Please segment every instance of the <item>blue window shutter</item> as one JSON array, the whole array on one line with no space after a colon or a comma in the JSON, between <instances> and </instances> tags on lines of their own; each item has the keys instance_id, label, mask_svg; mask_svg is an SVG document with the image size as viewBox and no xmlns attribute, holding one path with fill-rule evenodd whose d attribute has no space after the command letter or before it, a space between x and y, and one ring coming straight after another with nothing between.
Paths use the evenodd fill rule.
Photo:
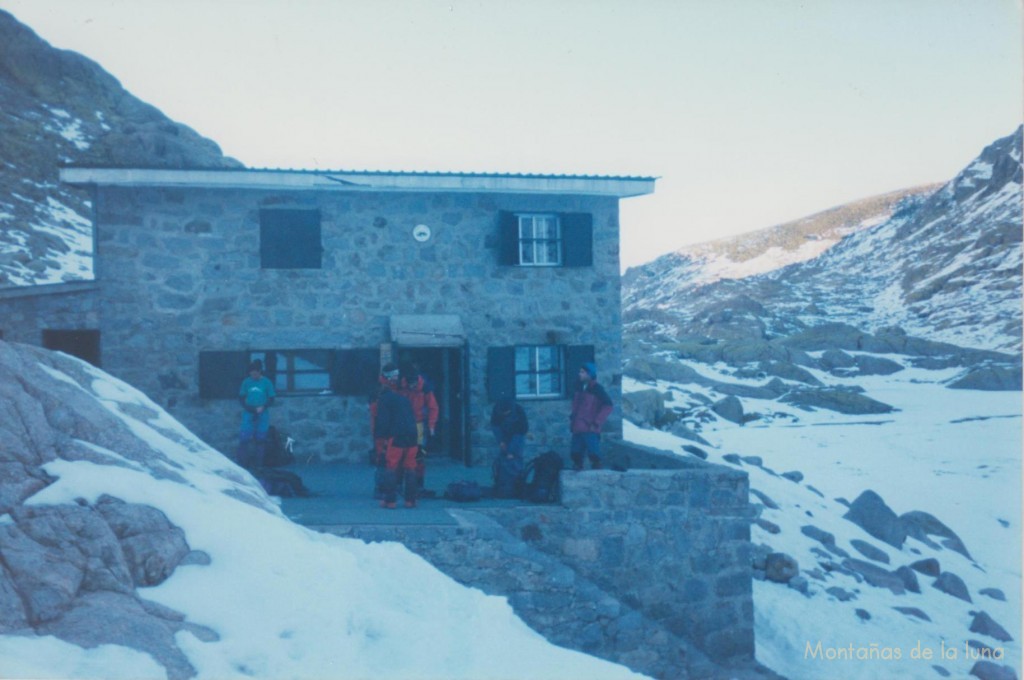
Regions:
<instances>
[{"instance_id":1,"label":"blue window shutter","mask_svg":"<svg viewBox=\"0 0 1024 680\"><path fill-rule=\"evenodd\" d=\"M245 351L208 351L199 353L199 395L201 399L237 399L241 383L248 374L249 352Z\"/></svg>"},{"instance_id":2,"label":"blue window shutter","mask_svg":"<svg viewBox=\"0 0 1024 680\"><path fill-rule=\"evenodd\" d=\"M331 389L335 394L366 396L378 385L380 354L379 348L339 349L334 354L331 375Z\"/></svg>"},{"instance_id":3,"label":"blue window shutter","mask_svg":"<svg viewBox=\"0 0 1024 680\"><path fill-rule=\"evenodd\" d=\"M516 397L515 386L515 349L512 345L507 347L488 347L487 368L487 390L489 401L494 402L504 398L510 399Z\"/></svg>"},{"instance_id":4,"label":"blue window shutter","mask_svg":"<svg viewBox=\"0 0 1024 680\"><path fill-rule=\"evenodd\" d=\"M502 210L499 214L499 264L509 266L520 264L519 255L519 233L518 218L515 213Z\"/></svg>"},{"instance_id":5,"label":"blue window shutter","mask_svg":"<svg viewBox=\"0 0 1024 680\"><path fill-rule=\"evenodd\" d=\"M265 268L296 269L317 269L322 267L322 251L321 216L319 210L301 209L266 209L260 211L260 244L261 266Z\"/></svg>"},{"instance_id":6,"label":"blue window shutter","mask_svg":"<svg viewBox=\"0 0 1024 680\"><path fill-rule=\"evenodd\" d=\"M563 265L567 267L588 267L593 265L593 219L590 213L566 213L560 215L563 244Z\"/></svg>"},{"instance_id":7,"label":"blue window shutter","mask_svg":"<svg viewBox=\"0 0 1024 680\"><path fill-rule=\"evenodd\" d=\"M565 381L566 395L570 397L574 394L578 383L578 377L579 369L586 363L595 361L595 351L593 345L576 345L566 347L565 356Z\"/></svg>"}]
</instances>

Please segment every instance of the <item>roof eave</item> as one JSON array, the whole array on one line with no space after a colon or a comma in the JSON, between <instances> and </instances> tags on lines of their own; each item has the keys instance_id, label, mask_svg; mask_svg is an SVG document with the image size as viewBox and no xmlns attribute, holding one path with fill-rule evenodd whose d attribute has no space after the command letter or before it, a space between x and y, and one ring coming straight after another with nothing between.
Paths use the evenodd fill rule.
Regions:
<instances>
[{"instance_id":1,"label":"roof eave","mask_svg":"<svg viewBox=\"0 0 1024 680\"><path fill-rule=\"evenodd\" d=\"M60 181L75 186L147 187L270 190L309 190L355 192L362 191L387 192L471 192L593 195L623 198L653 193L655 177L579 176L569 175L526 175L478 173L441 173L337 171L160 169L67 167L60 170Z\"/></svg>"}]
</instances>

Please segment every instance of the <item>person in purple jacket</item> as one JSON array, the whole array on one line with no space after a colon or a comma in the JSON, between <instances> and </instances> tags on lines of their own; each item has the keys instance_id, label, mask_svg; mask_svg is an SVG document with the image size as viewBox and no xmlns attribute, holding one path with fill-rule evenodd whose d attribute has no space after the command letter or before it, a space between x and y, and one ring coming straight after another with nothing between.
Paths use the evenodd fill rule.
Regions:
<instances>
[{"instance_id":1,"label":"person in purple jacket","mask_svg":"<svg viewBox=\"0 0 1024 680\"><path fill-rule=\"evenodd\" d=\"M592 469L600 469L602 465L600 450L600 433L605 421L613 410L613 405L606 391L596 380L597 374L594 362L587 362L579 369L579 381L573 398L570 418L571 442L571 456L575 471L583 470L584 457L589 459Z\"/></svg>"}]
</instances>

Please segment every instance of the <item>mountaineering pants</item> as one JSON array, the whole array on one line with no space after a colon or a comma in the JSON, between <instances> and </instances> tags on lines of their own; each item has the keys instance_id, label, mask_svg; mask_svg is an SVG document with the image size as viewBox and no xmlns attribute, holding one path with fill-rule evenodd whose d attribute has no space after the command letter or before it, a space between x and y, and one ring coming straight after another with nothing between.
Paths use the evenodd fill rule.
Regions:
<instances>
[{"instance_id":1,"label":"mountaineering pants","mask_svg":"<svg viewBox=\"0 0 1024 680\"><path fill-rule=\"evenodd\" d=\"M396 446L393 439L388 439L385 454L386 473L384 482L384 500L388 502L394 502L397 496L398 474L404 474L405 488L405 497L407 501L415 501L418 493L418 481L416 472L417 464L416 457L418 450L418 445L408 447Z\"/></svg>"},{"instance_id":2,"label":"mountaineering pants","mask_svg":"<svg viewBox=\"0 0 1024 680\"><path fill-rule=\"evenodd\" d=\"M597 469L601 467L600 442L600 434L593 432L585 432L581 433L573 433L571 439L571 457L573 461L575 469L580 470L583 466L584 456L588 457L593 468Z\"/></svg>"}]
</instances>

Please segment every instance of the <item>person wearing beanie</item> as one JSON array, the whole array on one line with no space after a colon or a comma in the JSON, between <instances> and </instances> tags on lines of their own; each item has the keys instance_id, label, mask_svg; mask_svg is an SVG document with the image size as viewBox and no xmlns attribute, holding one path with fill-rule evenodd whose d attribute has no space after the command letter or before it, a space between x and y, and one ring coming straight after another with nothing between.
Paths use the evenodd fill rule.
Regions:
<instances>
[{"instance_id":1,"label":"person wearing beanie","mask_svg":"<svg viewBox=\"0 0 1024 680\"><path fill-rule=\"evenodd\" d=\"M405 490L405 507L415 508L418 491L418 482L416 472L417 430L413 407L408 398L401 394L399 370L393 363L384 365L381 374L381 389L371 413L373 414L372 432L375 438L383 441L385 468L382 484L383 499L380 506L395 509L399 474L404 474Z\"/></svg>"},{"instance_id":2,"label":"person wearing beanie","mask_svg":"<svg viewBox=\"0 0 1024 680\"><path fill-rule=\"evenodd\" d=\"M602 465L600 449L600 433L604 423L613 410L612 402L606 391L597 381L597 370L594 362L586 362L579 369L579 379L572 403L570 418L571 442L571 453L574 469L578 471L583 469L585 458L589 459L592 469L600 469Z\"/></svg>"},{"instance_id":3,"label":"person wearing beanie","mask_svg":"<svg viewBox=\"0 0 1024 680\"><path fill-rule=\"evenodd\" d=\"M259 360L253 360L249 366L249 375L242 381L239 391L239 400L243 408L238 461L244 468L255 469L263 467L269 429L269 409L273 404L276 394L273 383L263 373L263 363Z\"/></svg>"}]
</instances>

